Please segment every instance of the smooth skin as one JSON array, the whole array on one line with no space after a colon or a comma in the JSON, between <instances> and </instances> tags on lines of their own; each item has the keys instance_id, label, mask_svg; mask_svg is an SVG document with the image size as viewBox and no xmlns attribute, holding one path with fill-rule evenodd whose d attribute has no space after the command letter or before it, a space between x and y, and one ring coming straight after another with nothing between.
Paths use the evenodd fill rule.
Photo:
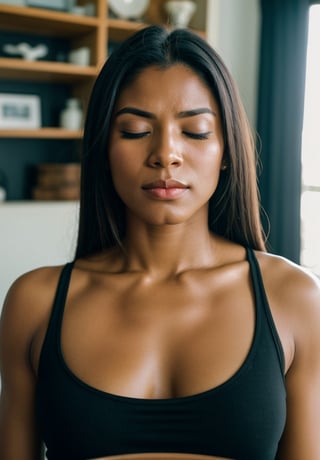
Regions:
<instances>
[{"instance_id":1,"label":"smooth skin","mask_svg":"<svg viewBox=\"0 0 320 460\"><path fill-rule=\"evenodd\" d=\"M121 93L115 108L108 155L108 160L116 188L127 209L127 235L124 243L126 254L116 248L76 262L71 279L62 328L62 348L66 364L81 380L102 391L137 398L166 398L192 395L212 388L226 381L238 370L248 354L254 333L254 302L249 270L244 248L209 232L207 223L208 199L215 191L221 170L225 168L224 149L219 108L209 89L193 71L181 65L175 65L167 69L150 68L144 71ZM285 354L288 401L287 423L277 460L319 460L320 390L320 289L317 280L301 268L280 257L257 251L270 306ZM19 278L10 289L3 310L0 333L1 369L3 379L0 412L0 459L5 460L34 460L40 458L41 447L34 411L34 398L40 352L46 331L61 267L48 267L35 270Z\"/></svg>"}]
</instances>

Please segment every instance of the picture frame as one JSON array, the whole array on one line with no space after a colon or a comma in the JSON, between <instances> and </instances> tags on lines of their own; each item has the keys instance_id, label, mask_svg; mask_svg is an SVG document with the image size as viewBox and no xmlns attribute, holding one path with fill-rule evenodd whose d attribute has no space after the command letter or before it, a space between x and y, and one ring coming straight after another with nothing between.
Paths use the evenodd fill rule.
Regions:
<instances>
[{"instance_id":1,"label":"picture frame","mask_svg":"<svg viewBox=\"0 0 320 460\"><path fill-rule=\"evenodd\" d=\"M0 93L0 129L35 129L40 128L41 124L40 97L36 95L14 94Z\"/></svg>"}]
</instances>

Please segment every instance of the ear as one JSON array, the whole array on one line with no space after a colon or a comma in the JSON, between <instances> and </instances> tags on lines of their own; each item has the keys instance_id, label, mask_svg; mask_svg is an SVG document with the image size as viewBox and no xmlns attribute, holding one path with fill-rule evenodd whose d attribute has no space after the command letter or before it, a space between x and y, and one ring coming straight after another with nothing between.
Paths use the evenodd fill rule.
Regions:
<instances>
[{"instance_id":1,"label":"ear","mask_svg":"<svg viewBox=\"0 0 320 460\"><path fill-rule=\"evenodd\" d=\"M221 171L225 171L228 167L228 164L226 160L227 159L223 159L221 165Z\"/></svg>"}]
</instances>

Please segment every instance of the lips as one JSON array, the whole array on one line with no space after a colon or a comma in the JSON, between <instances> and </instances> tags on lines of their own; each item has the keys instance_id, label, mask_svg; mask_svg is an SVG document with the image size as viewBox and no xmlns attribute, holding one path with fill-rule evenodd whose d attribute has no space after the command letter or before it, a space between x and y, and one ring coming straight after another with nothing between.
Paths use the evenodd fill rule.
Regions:
<instances>
[{"instance_id":1,"label":"lips","mask_svg":"<svg viewBox=\"0 0 320 460\"><path fill-rule=\"evenodd\" d=\"M171 179L167 179L169 180L157 180L143 185L142 187L144 190L148 190L160 188L165 189L185 189L189 187L184 183L177 180Z\"/></svg>"},{"instance_id":2,"label":"lips","mask_svg":"<svg viewBox=\"0 0 320 460\"><path fill-rule=\"evenodd\" d=\"M143 185L142 188L148 195L154 199L159 200L163 200L168 201L177 199L181 197L189 188L189 186L182 182L177 180L171 179L166 180L157 180Z\"/></svg>"}]
</instances>

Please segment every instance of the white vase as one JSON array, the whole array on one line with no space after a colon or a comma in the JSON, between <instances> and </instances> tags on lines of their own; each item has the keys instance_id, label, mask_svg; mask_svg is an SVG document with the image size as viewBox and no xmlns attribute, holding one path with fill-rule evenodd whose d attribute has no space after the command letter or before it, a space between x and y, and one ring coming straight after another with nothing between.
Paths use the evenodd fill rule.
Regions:
<instances>
[{"instance_id":1,"label":"white vase","mask_svg":"<svg viewBox=\"0 0 320 460\"><path fill-rule=\"evenodd\" d=\"M75 98L71 98L66 101L66 107L62 111L60 115L60 126L65 129L72 130L78 130L82 128L83 118L83 112L80 105L80 101Z\"/></svg>"},{"instance_id":2,"label":"white vase","mask_svg":"<svg viewBox=\"0 0 320 460\"><path fill-rule=\"evenodd\" d=\"M174 1L168 0L164 5L165 10L168 14L171 25L178 28L183 28L187 27L196 9L196 5L195 1L190 0L180 1L178 0Z\"/></svg>"}]
</instances>

